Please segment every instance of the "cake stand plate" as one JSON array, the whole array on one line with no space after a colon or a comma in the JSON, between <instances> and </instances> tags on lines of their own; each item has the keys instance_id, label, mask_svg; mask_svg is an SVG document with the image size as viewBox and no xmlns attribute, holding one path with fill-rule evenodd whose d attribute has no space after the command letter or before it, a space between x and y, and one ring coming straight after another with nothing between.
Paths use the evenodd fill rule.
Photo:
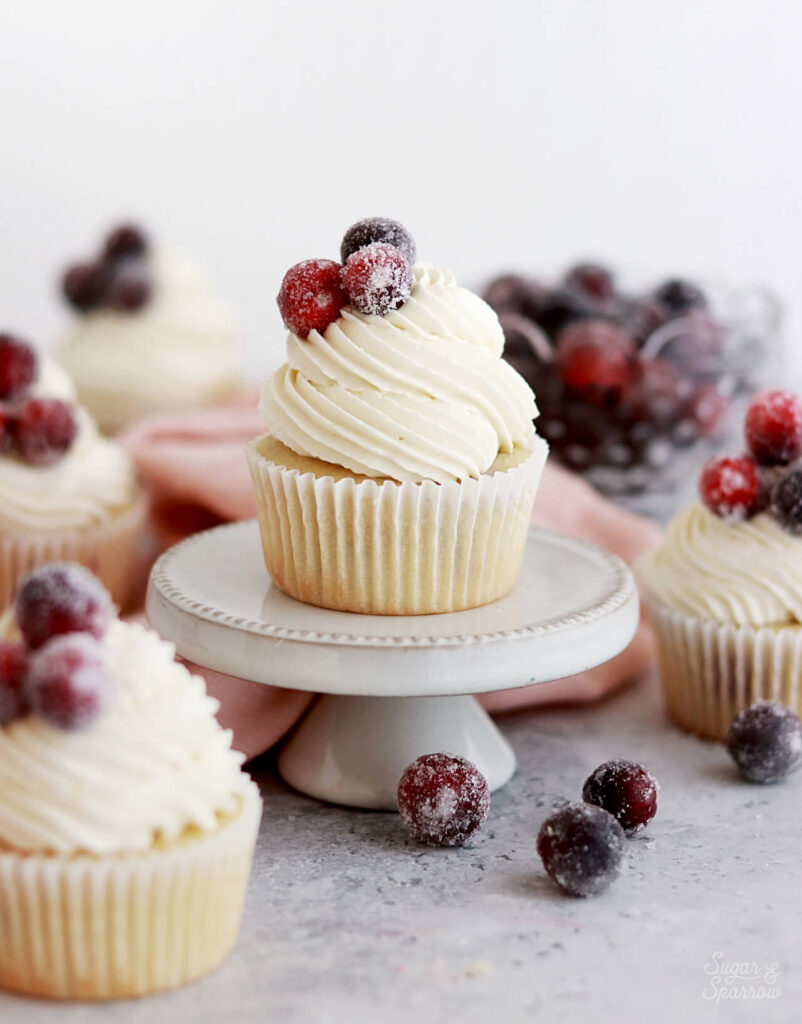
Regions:
<instances>
[{"instance_id":1,"label":"cake stand plate","mask_svg":"<svg viewBox=\"0 0 802 1024\"><path fill-rule=\"evenodd\" d=\"M579 673L612 658L626 647L638 626L638 598L632 575L622 560L592 545L543 530L530 530L519 579L509 595L487 606L454 613L419 616L371 616L327 610L298 602L279 591L265 571L256 521L221 526L192 536L161 555L150 576L146 606L150 624L188 660L216 671L270 685L311 691L322 694L284 745L277 764L285 780L302 792L336 803L374 809L395 809L395 790L403 768L423 753L449 750L475 762L494 790L509 780L516 766L513 751L472 694L532 685Z\"/></svg>"}]
</instances>

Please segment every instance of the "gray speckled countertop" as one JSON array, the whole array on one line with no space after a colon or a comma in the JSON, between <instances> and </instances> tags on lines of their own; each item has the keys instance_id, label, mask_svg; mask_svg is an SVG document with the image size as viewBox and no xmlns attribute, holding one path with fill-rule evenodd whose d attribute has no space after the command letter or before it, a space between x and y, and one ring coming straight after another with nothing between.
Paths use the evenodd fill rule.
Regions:
<instances>
[{"instance_id":1,"label":"gray speckled countertop","mask_svg":"<svg viewBox=\"0 0 802 1024\"><path fill-rule=\"evenodd\" d=\"M256 769L266 797L266 811L240 939L232 958L214 975L187 989L137 1002L102 1006L48 1004L0 996L0 1021L16 1024L171 1024L380 1022L499 1021L621 1022L638 1021L799 1021L802 992L801 776L773 788L738 782L722 748L681 734L664 720L655 684L647 683L591 708L519 713L499 720L519 756L519 774L493 798L489 822L470 849L434 851L408 844L396 815L352 811L323 805L287 790L266 761ZM545 878L533 847L537 829L549 810L566 798L578 798L583 779L599 762L615 755L643 760L661 780L660 814L645 833L630 841L625 875L605 893L586 901L562 897ZM743 964L748 977L736 981L716 973L714 956Z\"/></svg>"}]
</instances>

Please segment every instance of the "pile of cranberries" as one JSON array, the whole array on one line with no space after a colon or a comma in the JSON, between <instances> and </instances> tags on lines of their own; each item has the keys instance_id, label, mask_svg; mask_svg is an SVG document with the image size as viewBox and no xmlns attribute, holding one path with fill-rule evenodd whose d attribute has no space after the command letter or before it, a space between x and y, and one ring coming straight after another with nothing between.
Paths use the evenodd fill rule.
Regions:
<instances>
[{"instance_id":1,"label":"pile of cranberries","mask_svg":"<svg viewBox=\"0 0 802 1024\"><path fill-rule=\"evenodd\" d=\"M14 452L26 461L37 466L48 465L57 461L69 451L77 433L77 423L73 406L59 399L31 396L29 392L37 377L38 361L35 350L25 341L11 334L0 332L0 453Z\"/></svg>"},{"instance_id":2,"label":"pile of cranberries","mask_svg":"<svg viewBox=\"0 0 802 1024\"><path fill-rule=\"evenodd\" d=\"M712 459L703 468L699 482L700 497L706 506L719 517L734 523L743 521L769 508L777 522L791 534L802 535L802 398L786 389L759 392L751 401L745 416L745 431L746 453L734 456L726 455Z\"/></svg>"},{"instance_id":3,"label":"pile of cranberries","mask_svg":"<svg viewBox=\"0 0 802 1024\"><path fill-rule=\"evenodd\" d=\"M379 316L402 305L410 296L416 247L411 235L399 222L385 218L368 218L353 225L347 230L341 242L339 263L328 259L307 259L291 267L284 277L276 300L285 326L299 337L305 338L314 330L321 333L338 318L343 308L349 304L359 312Z\"/></svg>"},{"instance_id":4,"label":"pile of cranberries","mask_svg":"<svg viewBox=\"0 0 802 1024\"><path fill-rule=\"evenodd\" d=\"M34 713L56 728L79 731L94 722L107 706L112 690L112 678L101 641L112 617L112 605L108 593L94 576L80 565L52 563L33 570L23 578L15 596L14 611L22 642L0 641L0 725L6 725L27 714Z\"/></svg>"},{"instance_id":5,"label":"pile of cranberries","mask_svg":"<svg viewBox=\"0 0 802 1024\"><path fill-rule=\"evenodd\" d=\"M147 237L140 228L132 224L122 224L110 232L104 240L99 255L90 260L76 263L68 267L62 278L62 290L65 298L73 308L82 313L105 308L127 313L139 310L147 303L153 293L153 283L147 259L149 248Z\"/></svg>"}]
</instances>

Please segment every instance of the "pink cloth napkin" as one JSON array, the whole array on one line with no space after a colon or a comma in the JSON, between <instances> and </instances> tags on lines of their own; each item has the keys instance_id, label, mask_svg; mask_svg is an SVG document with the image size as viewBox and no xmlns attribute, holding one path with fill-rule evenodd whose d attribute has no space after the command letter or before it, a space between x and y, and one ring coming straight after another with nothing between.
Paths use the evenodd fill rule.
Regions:
<instances>
[{"instance_id":1,"label":"pink cloth napkin","mask_svg":"<svg viewBox=\"0 0 802 1024\"><path fill-rule=\"evenodd\" d=\"M152 496L153 528L163 548L193 531L224 521L255 516L255 504L251 482L242 449L249 440L264 430L253 394L247 394L236 405L189 414L151 418L131 428L122 439L133 456ZM641 551L657 542L660 533L655 525L612 504L574 475L549 462L543 476L532 522L600 545L632 563ZM234 745L250 758L269 748L295 723L312 699L312 695L263 685L213 672L200 666L190 666L205 676L209 690L221 703L220 722L234 731ZM576 676L546 684L485 695L481 699L488 711L497 712L534 704L594 700L633 679L653 658L653 636L644 620L628 650L606 664Z\"/></svg>"}]
</instances>

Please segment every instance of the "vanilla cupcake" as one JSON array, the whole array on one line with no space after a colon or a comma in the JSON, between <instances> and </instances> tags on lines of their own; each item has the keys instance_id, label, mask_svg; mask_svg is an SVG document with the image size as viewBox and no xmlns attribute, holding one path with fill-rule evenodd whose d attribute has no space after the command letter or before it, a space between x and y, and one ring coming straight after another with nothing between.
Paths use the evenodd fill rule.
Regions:
<instances>
[{"instance_id":1,"label":"vanilla cupcake","mask_svg":"<svg viewBox=\"0 0 802 1024\"><path fill-rule=\"evenodd\" d=\"M20 577L32 567L54 559L81 562L97 574L120 606L124 606L136 582L138 549L146 514L146 502L136 480L132 460L122 447L100 436L90 415L76 403L75 391L66 373L50 360L38 357L26 343L10 335L0 335L0 398L5 402L0 419L0 609L8 606Z\"/></svg>"},{"instance_id":2,"label":"vanilla cupcake","mask_svg":"<svg viewBox=\"0 0 802 1024\"><path fill-rule=\"evenodd\" d=\"M750 454L713 459L704 469L700 480L700 500L681 510L668 526L662 546L644 555L636 566L657 637L662 684L669 713L681 727L708 738L724 739L735 714L759 700L780 701L802 714L802 468L795 464L802 454L802 401L785 391L758 394L746 414L746 438Z\"/></svg>"},{"instance_id":3,"label":"vanilla cupcake","mask_svg":"<svg viewBox=\"0 0 802 1024\"><path fill-rule=\"evenodd\" d=\"M247 452L255 487L265 563L275 583L291 596L315 605L370 614L419 614L452 611L489 603L511 590L519 570L532 507L548 448L534 432L535 402L527 383L501 358L505 338L495 313L477 296L458 286L450 272L426 265L413 266L414 242L398 223L375 219L354 225L342 240L341 265L327 260L308 260L287 272L278 302L289 331L286 362L264 385L260 407L268 433L252 442Z\"/></svg>"},{"instance_id":4,"label":"vanilla cupcake","mask_svg":"<svg viewBox=\"0 0 802 1024\"><path fill-rule=\"evenodd\" d=\"M80 399L106 433L116 433L129 423L149 414L168 413L219 404L235 396L242 386L236 331L229 313L217 300L204 277L188 262L163 250L152 252L141 230L124 224L107 237L100 259L70 267L63 278L63 294L78 316L56 351L56 357L72 376Z\"/></svg>"},{"instance_id":5,"label":"vanilla cupcake","mask_svg":"<svg viewBox=\"0 0 802 1024\"><path fill-rule=\"evenodd\" d=\"M191 981L216 967L230 951L237 934L261 810L258 789L241 769L242 757L231 749L231 735L215 721L216 701L207 696L203 681L174 660L174 648L148 629L111 618L108 597L89 573L74 565L48 565L37 570L22 582L0 651L0 986L24 994L61 999L109 999L139 996Z\"/></svg>"}]
</instances>

